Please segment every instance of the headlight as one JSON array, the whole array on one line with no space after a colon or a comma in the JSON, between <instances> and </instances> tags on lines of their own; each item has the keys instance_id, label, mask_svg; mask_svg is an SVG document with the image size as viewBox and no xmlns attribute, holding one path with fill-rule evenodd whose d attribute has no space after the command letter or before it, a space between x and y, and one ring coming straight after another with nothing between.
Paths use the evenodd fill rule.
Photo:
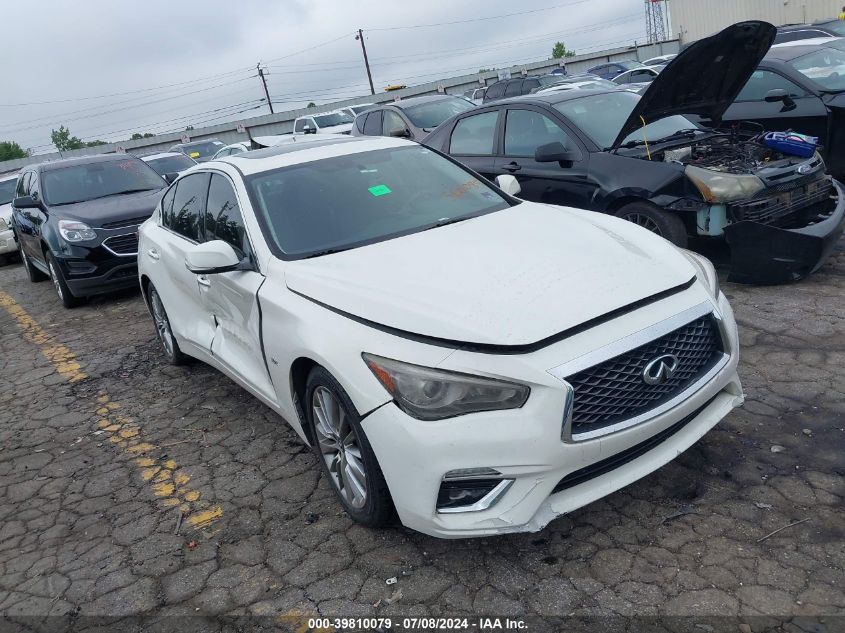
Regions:
<instances>
[{"instance_id":1,"label":"headlight","mask_svg":"<svg viewBox=\"0 0 845 633\"><path fill-rule=\"evenodd\" d=\"M752 175L739 175L705 169L693 166L687 166L685 173L699 190L704 198L709 202L723 203L741 199L749 198L765 188L765 184L757 177Z\"/></svg>"},{"instance_id":2,"label":"headlight","mask_svg":"<svg viewBox=\"0 0 845 633\"><path fill-rule=\"evenodd\" d=\"M519 408L525 403L530 393L530 388L526 386L477 376L429 368L380 357L365 353L361 356L377 379L394 398L399 407L413 417L422 420L437 420L475 412Z\"/></svg>"},{"instance_id":3,"label":"headlight","mask_svg":"<svg viewBox=\"0 0 845 633\"><path fill-rule=\"evenodd\" d=\"M710 291L714 298L718 299L720 288L719 278L712 263L705 257L684 249L679 249L696 269L697 273L697 277Z\"/></svg>"},{"instance_id":4,"label":"headlight","mask_svg":"<svg viewBox=\"0 0 845 633\"><path fill-rule=\"evenodd\" d=\"M59 232L66 241L71 242L81 242L96 239L97 235L95 231L86 224L77 221L65 220L60 220L58 224Z\"/></svg>"}]
</instances>

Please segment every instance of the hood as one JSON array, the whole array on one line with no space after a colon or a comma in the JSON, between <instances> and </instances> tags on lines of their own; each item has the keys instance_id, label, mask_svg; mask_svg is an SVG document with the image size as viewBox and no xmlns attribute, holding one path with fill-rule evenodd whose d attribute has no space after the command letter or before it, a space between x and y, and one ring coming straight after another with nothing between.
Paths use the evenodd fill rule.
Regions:
<instances>
[{"instance_id":1,"label":"hood","mask_svg":"<svg viewBox=\"0 0 845 633\"><path fill-rule=\"evenodd\" d=\"M285 266L285 283L293 291L349 315L417 335L481 345L521 346L534 344L590 320L688 282L696 274L689 262L668 242L632 223L596 213L525 202L514 207L465 221L331 255L289 262Z\"/></svg>"},{"instance_id":2,"label":"hood","mask_svg":"<svg viewBox=\"0 0 845 633\"><path fill-rule=\"evenodd\" d=\"M61 218L77 220L85 223L94 228L100 228L113 223L124 223L130 220L138 219L138 225L151 216L162 194L163 189L111 196L104 198L73 204L50 207L51 213Z\"/></svg>"},{"instance_id":3,"label":"hood","mask_svg":"<svg viewBox=\"0 0 845 633\"><path fill-rule=\"evenodd\" d=\"M629 134L642 126L641 116L647 123L676 114L694 114L718 122L750 77L771 46L777 31L776 27L764 21L748 21L735 24L712 36L697 41L677 55L651 83L621 129L612 147L617 148Z\"/></svg>"}]
</instances>

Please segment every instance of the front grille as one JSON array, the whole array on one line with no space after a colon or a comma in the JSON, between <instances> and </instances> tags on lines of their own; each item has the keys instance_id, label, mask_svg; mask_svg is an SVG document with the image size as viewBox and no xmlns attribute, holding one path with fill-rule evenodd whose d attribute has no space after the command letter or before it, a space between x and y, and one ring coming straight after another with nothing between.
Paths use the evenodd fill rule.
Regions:
<instances>
[{"instance_id":1,"label":"front grille","mask_svg":"<svg viewBox=\"0 0 845 633\"><path fill-rule=\"evenodd\" d=\"M796 187L794 183L790 183L789 188L785 190L780 189L788 185L779 185L774 188L776 195L769 195L763 198L756 198L731 205L732 216L738 221L747 220L775 226L789 222L796 214L805 209L828 199L832 192L832 183L827 177L807 182Z\"/></svg>"},{"instance_id":2,"label":"front grille","mask_svg":"<svg viewBox=\"0 0 845 633\"><path fill-rule=\"evenodd\" d=\"M106 229L112 229L136 226L140 225L148 219L149 215L145 216L139 217L129 219L105 223L101 225L101 228Z\"/></svg>"},{"instance_id":3,"label":"front grille","mask_svg":"<svg viewBox=\"0 0 845 633\"><path fill-rule=\"evenodd\" d=\"M138 246L138 234L136 232L110 237L103 242L104 246L113 252L120 255L128 255L137 254Z\"/></svg>"},{"instance_id":4,"label":"front grille","mask_svg":"<svg viewBox=\"0 0 845 633\"><path fill-rule=\"evenodd\" d=\"M711 315L706 315L653 341L570 376L566 380L574 389L572 420L572 434L597 430L643 414L676 396L714 366L722 356L722 345L717 325ZM663 384L646 384L643 375L646 366L653 360L665 354L672 354L679 359L675 371Z\"/></svg>"}]
</instances>

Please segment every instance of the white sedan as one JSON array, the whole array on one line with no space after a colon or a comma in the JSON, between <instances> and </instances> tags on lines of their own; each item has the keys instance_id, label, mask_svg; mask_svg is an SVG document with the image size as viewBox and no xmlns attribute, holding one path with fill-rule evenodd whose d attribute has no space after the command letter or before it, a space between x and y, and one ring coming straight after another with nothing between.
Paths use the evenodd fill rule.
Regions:
<instances>
[{"instance_id":1,"label":"white sedan","mask_svg":"<svg viewBox=\"0 0 845 633\"><path fill-rule=\"evenodd\" d=\"M738 340L733 314L710 263L628 222L597 213L522 201L514 197L520 187L512 176L499 177L499 189L438 152L402 139L319 137L202 164L183 174L166 192L155 214L140 227L139 278L167 358L174 364L193 356L218 368L278 413L313 448L345 511L367 526L382 526L394 519L429 535L454 538L540 530L552 519L602 497L654 471L688 448L744 399L737 368Z\"/></svg>"}]
</instances>

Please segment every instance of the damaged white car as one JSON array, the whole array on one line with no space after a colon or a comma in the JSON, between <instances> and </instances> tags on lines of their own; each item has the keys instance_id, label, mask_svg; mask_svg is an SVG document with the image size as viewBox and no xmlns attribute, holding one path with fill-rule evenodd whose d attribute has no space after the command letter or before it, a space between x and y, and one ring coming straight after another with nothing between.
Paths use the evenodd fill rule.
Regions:
<instances>
[{"instance_id":1,"label":"damaged white car","mask_svg":"<svg viewBox=\"0 0 845 633\"><path fill-rule=\"evenodd\" d=\"M496 187L440 153L401 139L324 137L204 163L181 175L166 192L155 215L140 228L139 278L166 355L175 364L193 356L221 370L281 415L313 449L346 512L364 525L381 526L397 518L406 526L431 535L454 538L540 530L551 520L610 493L659 468L693 444L744 399L737 372L738 344L734 317L710 262L626 221L594 213L518 200L516 179L501 176Z\"/></svg>"}]
</instances>

